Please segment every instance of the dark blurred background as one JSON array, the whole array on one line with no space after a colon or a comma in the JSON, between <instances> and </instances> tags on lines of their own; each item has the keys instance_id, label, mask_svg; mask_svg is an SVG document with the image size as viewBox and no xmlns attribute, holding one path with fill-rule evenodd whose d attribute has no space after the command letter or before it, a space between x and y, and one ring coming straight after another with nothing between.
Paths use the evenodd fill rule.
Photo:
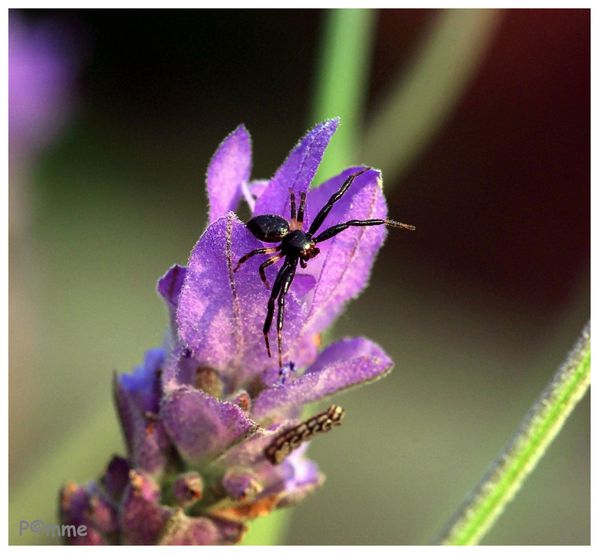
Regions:
<instances>
[{"instance_id":1,"label":"dark blurred background","mask_svg":"<svg viewBox=\"0 0 599 554\"><path fill-rule=\"evenodd\" d=\"M333 335L364 334L383 345L396 361L396 370L385 380L338 399L348 412L347 425L329 436L314 441L311 452L329 478L325 487L293 512L285 541L292 544L425 544L438 531L507 440L571 346L590 313L590 10L512 10L499 12L486 49L460 96L420 152L402 171L390 172L384 183L392 215L419 228L415 234L392 233L377 260L370 286L339 321ZM61 30L52 36L74 60L64 121L44 147L20 155L11 130L10 488L11 534L18 519L53 518L56 489L67 479L85 481L100 473L111 452L123 449L109 401L112 371L125 371L139 362L145 349L160 344L167 318L153 288L157 279L173 262L183 263L207 221L203 178L209 158L221 139L242 121L254 137L254 177L269 177L298 138L312 125L311 103L327 11L305 10L90 10L13 12L25 26L45 25ZM589 501L589 400L587 395L517 497L485 539L486 544L588 544L590 540ZM365 129L394 81L407 70L442 14L435 10L379 10L376 15L364 124Z\"/></svg>"}]
</instances>

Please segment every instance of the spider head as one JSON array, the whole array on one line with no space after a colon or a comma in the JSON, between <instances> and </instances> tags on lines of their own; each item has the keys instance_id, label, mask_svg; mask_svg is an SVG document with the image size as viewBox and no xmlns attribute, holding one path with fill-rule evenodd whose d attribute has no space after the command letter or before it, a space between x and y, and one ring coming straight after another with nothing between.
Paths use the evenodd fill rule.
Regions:
<instances>
[{"instance_id":1,"label":"spider head","mask_svg":"<svg viewBox=\"0 0 599 554\"><path fill-rule=\"evenodd\" d=\"M318 255L320 253L320 249L315 246L315 245L316 244L311 242L309 247L302 251L301 255L300 256L302 260L306 261L311 259Z\"/></svg>"}]
</instances>

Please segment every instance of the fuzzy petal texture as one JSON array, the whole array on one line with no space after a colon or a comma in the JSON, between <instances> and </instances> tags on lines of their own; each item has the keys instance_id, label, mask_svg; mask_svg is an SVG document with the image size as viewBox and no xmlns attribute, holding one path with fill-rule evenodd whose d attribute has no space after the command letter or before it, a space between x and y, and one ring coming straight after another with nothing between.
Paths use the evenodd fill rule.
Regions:
<instances>
[{"instance_id":1,"label":"fuzzy petal texture","mask_svg":"<svg viewBox=\"0 0 599 554\"><path fill-rule=\"evenodd\" d=\"M198 362L192 358L192 352L180 344L173 348L166 359L162 373L162 382L163 392L166 396L182 385L195 385L194 379L198 366Z\"/></svg>"},{"instance_id":2,"label":"fuzzy petal texture","mask_svg":"<svg viewBox=\"0 0 599 554\"><path fill-rule=\"evenodd\" d=\"M209 204L209 224L214 222L228 212L236 209L242 193L242 186L248 182L251 173L252 157L250 136L244 125L240 125L224 139L210 161L206 177L206 182Z\"/></svg>"},{"instance_id":3,"label":"fuzzy petal texture","mask_svg":"<svg viewBox=\"0 0 599 554\"><path fill-rule=\"evenodd\" d=\"M160 349L152 349L147 352L142 366L137 367L133 373L115 376L114 383L114 397L129 453L129 457L133 466L153 474L161 471L165 467L169 446L169 442L161 422L157 420L157 414L162 393L161 388L160 370L164 362L164 352Z\"/></svg>"},{"instance_id":4,"label":"fuzzy petal texture","mask_svg":"<svg viewBox=\"0 0 599 554\"><path fill-rule=\"evenodd\" d=\"M271 291L262 282L258 269L269 255L256 255L239 266L239 259L264 245L233 212L242 194L254 214L276 214L290 219L289 190L295 193L298 208L301 193L307 192L303 230L313 237L349 220L385 219L387 213L379 171L363 166L349 168L316 189L308 189L339 119L322 122L304 136L270 180L250 182L251 152L250 136L242 125L225 139L212 158L206 177L210 205L209 224L192 250L187 267L174 264L159 281L156 289L168 308L171 327L162 348L147 351L143 364L128 375L115 375L114 394L128 452L126 459L115 455L99 480L81 487L71 482L64 487L60 496L61 522L87 524L90 533L80 544L131 544L198 545L235 544L242 539L249 521L300 501L325 482L317 464L306 456L316 420L308 420L301 428L303 406L387 375L393 362L378 345L364 338L349 338L333 343L319 353L322 334L349 302L365 288L375 256L387 233L383 225L348 228L331 239L317 244L321 252L297 270L285 299L281 364L277 358L277 298L269 335L273 359L267 356L263 333ZM334 205L318 230L310 230L310 222L349 176L357 174L344 196ZM272 285L284 262L280 260L266 268L267 279Z\"/></svg>"},{"instance_id":5,"label":"fuzzy petal texture","mask_svg":"<svg viewBox=\"0 0 599 554\"><path fill-rule=\"evenodd\" d=\"M242 469L234 468L226 472L222 480L222 484L228 496L232 499L237 501L250 499L254 497L262 491L263 487L254 471Z\"/></svg>"},{"instance_id":6,"label":"fuzzy petal texture","mask_svg":"<svg viewBox=\"0 0 599 554\"><path fill-rule=\"evenodd\" d=\"M177 510L166 524L161 536L159 544L164 545L212 545L217 544L220 537L219 530L217 526L211 519L203 517L190 518L181 510Z\"/></svg>"},{"instance_id":7,"label":"fuzzy petal texture","mask_svg":"<svg viewBox=\"0 0 599 554\"><path fill-rule=\"evenodd\" d=\"M325 349L313 366L308 369L304 375L287 384L274 386L261 392L253 403L252 416L257 421L262 421L272 417L291 406L301 405L323 399L345 389L381 378L392 369L393 362L379 346L368 340L360 337L345 339L334 343Z\"/></svg>"},{"instance_id":8,"label":"fuzzy petal texture","mask_svg":"<svg viewBox=\"0 0 599 554\"><path fill-rule=\"evenodd\" d=\"M84 536L65 537L65 543L75 545L109 544L108 536L118 530L117 512L111 499L93 483L83 487L73 483L69 483L62 488L60 495L60 519L63 524L76 526L85 525L88 533Z\"/></svg>"},{"instance_id":9,"label":"fuzzy petal texture","mask_svg":"<svg viewBox=\"0 0 599 554\"><path fill-rule=\"evenodd\" d=\"M323 122L317 125L303 137L290 153L285 161L279 168L264 191L257 200L254 211L254 215L265 214L276 214L285 217L289 217L289 189L293 190L298 198L300 193L307 191L318 168L328 145L339 124L339 118L334 118Z\"/></svg>"},{"instance_id":10,"label":"fuzzy petal texture","mask_svg":"<svg viewBox=\"0 0 599 554\"><path fill-rule=\"evenodd\" d=\"M304 457L307 444L305 444L289 456L281 465L275 466L262 460L256 467L256 476L263 490L254 498L222 508L219 508L210 513L212 517L221 517L233 522L242 522L267 515L275 509L291 505L296 503L312 492L324 482L324 475L318 471L318 465Z\"/></svg>"},{"instance_id":11,"label":"fuzzy petal texture","mask_svg":"<svg viewBox=\"0 0 599 554\"><path fill-rule=\"evenodd\" d=\"M291 420L286 421L272 425L268 429L258 428L254 434L246 440L228 449L217 461L218 465L223 468L230 467L253 467L258 461L265 460L264 454L264 450L273 440L278 435L287 429L299 423L299 421Z\"/></svg>"},{"instance_id":12,"label":"fuzzy petal texture","mask_svg":"<svg viewBox=\"0 0 599 554\"><path fill-rule=\"evenodd\" d=\"M325 477L319 470L318 465L313 461L305 457L305 453L309 445L306 443L287 458L283 464L283 468L286 473L286 477L283 481L284 485L284 490L277 506L279 508L290 506L299 502L324 483Z\"/></svg>"},{"instance_id":13,"label":"fuzzy petal texture","mask_svg":"<svg viewBox=\"0 0 599 554\"><path fill-rule=\"evenodd\" d=\"M387 234L385 227L381 225L366 227L350 227L332 238L319 244L320 254L308 263L308 271L316 280L316 284L310 295L310 306L299 335L311 335L322 332L342 313L348 301L358 296L366 287L376 255L382 245ZM334 225L354 219L385 219L387 215L387 208L380 184L380 171L370 170L357 178L343 197L336 203L316 235ZM362 168L349 168L320 187L308 193L308 202L312 214L316 214L333 193L337 191L348 176Z\"/></svg>"},{"instance_id":14,"label":"fuzzy petal texture","mask_svg":"<svg viewBox=\"0 0 599 554\"><path fill-rule=\"evenodd\" d=\"M157 289L159 293L163 298L169 307L176 307L187 269L187 268L178 264L174 264L161 278L158 282Z\"/></svg>"},{"instance_id":15,"label":"fuzzy petal texture","mask_svg":"<svg viewBox=\"0 0 599 554\"><path fill-rule=\"evenodd\" d=\"M168 433L183 458L192 466L197 466L223 452L228 446L249 436L256 431L257 426L243 411L240 407L230 402L222 402L200 390L187 386L182 386L166 398L161 410L161 418Z\"/></svg>"},{"instance_id":16,"label":"fuzzy petal texture","mask_svg":"<svg viewBox=\"0 0 599 554\"><path fill-rule=\"evenodd\" d=\"M130 475L130 482L124 496L121 508L121 518L120 525L123 543L147 545L156 544L163 528L173 512L171 509L160 505L160 490L158 485L147 475L142 472L131 470Z\"/></svg>"},{"instance_id":17,"label":"fuzzy petal texture","mask_svg":"<svg viewBox=\"0 0 599 554\"><path fill-rule=\"evenodd\" d=\"M203 497L204 485L203 480L200 474L196 472L188 472L179 475L175 480L172 486L172 491L178 505L184 508L192 505Z\"/></svg>"},{"instance_id":18,"label":"fuzzy petal texture","mask_svg":"<svg viewBox=\"0 0 599 554\"><path fill-rule=\"evenodd\" d=\"M258 267L261 262L256 256L243 265L234 274L233 269L240 257L261 245L232 212L208 228L193 249L189 262L187 275L181 292L177 314L177 321L181 340L191 351L194 358L199 364L214 368L238 384L242 384L277 364L276 359L267 357L262 330L266 314L266 307L270 291L265 288L258 274ZM301 367L305 367L315 359L316 347L311 341L295 342L306 315L307 305L299 301L292 285L286 300L285 321L283 332L284 355ZM272 325L270 337L276 352L276 334ZM274 273L267 273L270 279Z\"/></svg>"},{"instance_id":19,"label":"fuzzy petal texture","mask_svg":"<svg viewBox=\"0 0 599 554\"><path fill-rule=\"evenodd\" d=\"M128 395L133 403L138 406L141 412L157 412L161 395L161 384L159 372L164 362L165 354L162 348L157 348L146 351L143 365L136 367L133 372L129 374L125 373L118 377L119 383L124 392Z\"/></svg>"}]
</instances>

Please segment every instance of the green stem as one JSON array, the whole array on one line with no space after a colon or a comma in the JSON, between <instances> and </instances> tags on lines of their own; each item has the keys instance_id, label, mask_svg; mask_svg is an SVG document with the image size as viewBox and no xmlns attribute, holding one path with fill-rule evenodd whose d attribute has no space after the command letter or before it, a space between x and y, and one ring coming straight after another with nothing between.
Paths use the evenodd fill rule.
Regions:
<instances>
[{"instance_id":1,"label":"green stem","mask_svg":"<svg viewBox=\"0 0 599 554\"><path fill-rule=\"evenodd\" d=\"M493 9L451 9L439 11L437 18L408 67L401 70L369 120L362 145L361 157L370 164L383 169L386 185L398 182L441 127L451 113L475 74L487 51L501 18L501 12Z\"/></svg>"},{"instance_id":2,"label":"green stem","mask_svg":"<svg viewBox=\"0 0 599 554\"><path fill-rule=\"evenodd\" d=\"M477 544L498 518L507 504L515 495L528 475L540 460L578 402L583 396L590 384L590 321L584 328L578 341L552 380L528 413L516 434L496 459L481 481L436 540L436 544L459 545Z\"/></svg>"},{"instance_id":3,"label":"green stem","mask_svg":"<svg viewBox=\"0 0 599 554\"><path fill-rule=\"evenodd\" d=\"M333 139L314 182L318 183L348 166L356 163L355 157L360 139L362 121L363 107L368 89L368 75L370 66L372 42L376 12L366 9L331 9L326 12L322 43L320 51L310 124L340 115L342 124Z\"/></svg>"}]
</instances>

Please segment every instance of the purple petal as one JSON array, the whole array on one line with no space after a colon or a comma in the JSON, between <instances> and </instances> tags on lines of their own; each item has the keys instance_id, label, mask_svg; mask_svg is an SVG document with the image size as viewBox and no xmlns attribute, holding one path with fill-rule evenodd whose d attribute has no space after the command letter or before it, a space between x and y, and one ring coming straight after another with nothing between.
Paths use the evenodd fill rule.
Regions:
<instances>
[{"instance_id":1,"label":"purple petal","mask_svg":"<svg viewBox=\"0 0 599 554\"><path fill-rule=\"evenodd\" d=\"M222 484L228 496L234 500L239 501L244 501L253 498L263 490L263 486L258 479L256 474L252 471L243 469L233 468L226 472L222 480Z\"/></svg>"},{"instance_id":2,"label":"purple petal","mask_svg":"<svg viewBox=\"0 0 599 554\"><path fill-rule=\"evenodd\" d=\"M118 530L117 513L115 509L115 505L94 482L88 487L90 495L88 507L86 511L86 515L90 524L97 530L105 535L113 533Z\"/></svg>"},{"instance_id":3,"label":"purple petal","mask_svg":"<svg viewBox=\"0 0 599 554\"><path fill-rule=\"evenodd\" d=\"M217 464L221 467L248 467L255 466L258 461L265 460L263 452L266 447L273 441L275 437L288 428L298 424L299 421L286 420L282 422L274 424L269 429L258 428L253 436L235 445L229 449L217 460Z\"/></svg>"},{"instance_id":4,"label":"purple petal","mask_svg":"<svg viewBox=\"0 0 599 554\"><path fill-rule=\"evenodd\" d=\"M224 545L237 544L242 540L248 529L244 523L232 521L211 516L211 520L214 522L218 529L220 537L220 542L218 543Z\"/></svg>"},{"instance_id":5,"label":"purple petal","mask_svg":"<svg viewBox=\"0 0 599 554\"><path fill-rule=\"evenodd\" d=\"M239 440L252 434L256 429L255 423L235 404L228 402L222 402L200 390L187 386L182 386L166 398L161 410L161 416L168 433L182 456L192 465L197 465L208 458L216 456L222 452L230 445Z\"/></svg>"},{"instance_id":6,"label":"purple petal","mask_svg":"<svg viewBox=\"0 0 599 554\"><path fill-rule=\"evenodd\" d=\"M79 485L73 482L69 482L60 490L60 503L61 521L65 523L76 524L83 523L86 519L85 514L89 501L89 494L85 487Z\"/></svg>"},{"instance_id":7,"label":"purple petal","mask_svg":"<svg viewBox=\"0 0 599 554\"><path fill-rule=\"evenodd\" d=\"M289 189L293 190L299 198L300 192L306 192L318 168L328 144L339 124L339 118L334 118L323 122L317 125L303 137L290 153L285 161L278 169L267 188L257 200L254 211L254 215L263 214L276 214L289 217Z\"/></svg>"},{"instance_id":8,"label":"purple petal","mask_svg":"<svg viewBox=\"0 0 599 554\"><path fill-rule=\"evenodd\" d=\"M194 358L199 364L211 367L226 375L239 387L266 368L276 366L276 358L268 358L262 333L269 293L261 281L258 272L258 266L263 260L264 256L256 256L243 264L235 274L233 269L241 256L261 245L234 214L230 213L226 218L222 218L207 229L193 249L189 262L187 276L180 296L177 319L181 340L192 352ZM283 351L286 359L291 359L300 367L304 367L313 361L316 347L308 343L300 345L295 342L307 311L307 305L299 301L292 287L287 296L283 334ZM267 269L267 275L271 282L278 269L278 265ZM271 330L271 343L276 353L276 332Z\"/></svg>"},{"instance_id":9,"label":"purple petal","mask_svg":"<svg viewBox=\"0 0 599 554\"><path fill-rule=\"evenodd\" d=\"M257 200L264 192L267 189L270 182L268 179L259 179L251 181L248 185L247 190L250 196L248 203L251 209L252 213L254 212L255 204Z\"/></svg>"},{"instance_id":10,"label":"purple petal","mask_svg":"<svg viewBox=\"0 0 599 554\"><path fill-rule=\"evenodd\" d=\"M157 412L161 394L160 370L164 362L165 354L163 348L155 348L146 351L143 365L136 367L132 373L126 373L118 376L119 383L123 390L131 397L131 401L135 403L139 408L141 412Z\"/></svg>"},{"instance_id":11,"label":"purple petal","mask_svg":"<svg viewBox=\"0 0 599 554\"><path fill-rule=\"evenodd\" d=\"M182 511L177 511L167 523L159 544L164 545L214 545L219 543L220 536L220 532L217 526L211 519L204 517L189 517Z\"/></svg>"},{"instance_id":12,"label":"purple petal","mask_svg":"<svg viewBox=\"0 0 599 554\"><path fill-rule=\"evenodd\" d=\"M198 366L198 362L192 358L192 352L179 343L173 347L166 360L162 373L162 386L164 395L168 394L183 384L194 385L194 377Z\"/></svg>"},{"instance_id":13,"label":"purple petal","mask_svg":"<svg viewBox=\"0 0 599 554\"><path fill-rule=\"evenodd\" d=\"M124 544L136 544L147 545L156 544L164 525L172 513L172 510L160 505L160 490L158 485L148 476L142 472L131 470L130 475L130 483L125 493L121 508L121 528L122 540Z\"/></svg>"},{"instance_id":14,"label":"purple petal","mask_svg":"<svg viewBox=\"0 0 599 554\"><path fill-rule=\"evenodd\" d=\"M342 311L349 300L356 297L366 286L375 257L387 234L385 227L381 225L368 227L351 227L329 240L319 244L321 253L308 263L308 272L316 278L316 285L310 296L311 306L302 324L302 335L313 335L326 329ZM342 199L336 203L319 231L320 232L335 224L353 219L384 219L387 215L387 208L380 184L380 173L374 169L358 177ZM350 174L355 173L356 168L350 168L322 185L308 194L308 206L312 206L311 213L315 214Z\"/></svg>"},{"instance_id":15,"label":"purple petal","mask_svg":"<svg viewBox=\"0 0 599 554\"><path fill-rule=\"evenodd\" d=\"M173 484L173 493L178 505L185 508L192 505L202 498L204 487L203 480L200 474L196 472L188 472L178 476Z\"/></svg>"},{"instance_id":16,"label":"purple petal","mask_svg":"<svg viewBox=\"0 0 599 554\"><path fill-rule=\"evenodd\" d=\"M130 467L128 462L124 457L114 455L112 458L101 480L102 485L108 493L115 501L119 501L128 483Z\"/></svg>"},{"instance_id":17,"label":"purple petal","mask_svg":"<svg viewBox=\"0 0 599 554\"><path fill-rule=\"evenodd\" d=\"M244 198L250 209L250 212L253 213L255 206L256 200L268 186L269 182L268 180L255 180L248 183L244 183L242 186L242 193Z\"/></svg>"},{"instance_id":18,"label":"purple petal","mask_svg":"<svg viewBox=\"0 0 599 554\"><path fill-rule=\"evenodd\" d=\"M77 44L70 30L49 19L33 22L26 19L18 12L11 10L9 17L9 115L11 154L18 158L27 156L46 144L56 135L72 110L74 104L73 97L73 87L78 63L76 58L80 56L82 51L81 44Z\"/></svg>"},{"instance_id":19,"label":"purple petal","mask_svg":"<svg viewBox=\"0 0 599 554\"><path fill-rule=\"evenodd\" d=\"M186 267L175 264L162 276L157 285L157 291L164 298L170 316L173 333L176 333L176 310L178 303L180 293L184 280L187 271Z\"/></svg>"},{"instance_id":20,"label":"purple petal","mask_svg":"<svg viewBox=\"0 0 599 554\"><path fill-rule=\"evenodd\" d=\"M256 501L260 503L260 498L276 497L276 508L288 506L299 501L324 482L324 475L320 472L317 464L304 456L310 443L305 443L287 457L280 465L275 466L264 460L255 466L257 476L264 485L264 491Z\"/></svg>"},{"instance_id":21,"label":"purple petal","mask_svg":"<svg viewBox=\"0 0 599 554\"><path fill-rule=\"evenodd\" d=\"M114 383L114 396L130 459L133 466L138 467L150 473L157 473L165 467L169 446L169 441L161 422L156 420L156 411L146 411L144 407L150 404L142 393L147 391L134 388L142 382L131 376L127 386L123 386L122 380L115 376ZM160 374L156 373L157 380ZM152 405L157 411L157 406Z\"/></svg>"},{"instance_id":22,"label":"purple petal","mask_svg":"<svg viewBox=\"0 0 599 554\"><path fill-rule=\"evenodd\" d=\"M252 414L256 421L261 421L272 417L280 411L289 407L317 401L348 388L378 379L386 374L391 369L393 362L380 347L368 340L360 338L344 339L332 344L323 351L314 365L307 370L304 375L285 385L276 385L261 392L253 403Z\"/></svg>"},{"instance_id":23,"label":"purple petal","mask_svg":"<svg viewBox=\"0 0 599 554\"><path fill-rule=\"evenodd\" d=\"M277 506L279 508L290 506L299 502L324 483L324 475L320 472L317 463L303 456L309 444L307 443L291 454L283 463L282 469L286 472L286 478L284 482L284 491Z\"/></svg>"},{"instance_id":24,"label":"purple petal","mask_svg":"<svg viewBox=\"0 0 599 554\"><path fill-rule=\"evenodd\" d=\"M66 539L67 544L105 544L106 535L114 533L118 530L117 513L114 504L94 482L84 487L70 483L62 488L60 495L60 519L62 524L75 526L84 525L88 528L88 535L84 537L70 537Z\"/></svg>"},{"instance_id":25,"label":"purple petal","mask_svg":"<svg viewBox=\"0 0 599 554\"><path fill-rule=\"evenodd\" d=\"M244 125L240 125L224 139L211 159L207 172L206 183L209 202L209 225L230 211L234 211L238 205L242 190L242 185L248 181L251 173L251 138Z\"/></svg>"}]
</instances>

